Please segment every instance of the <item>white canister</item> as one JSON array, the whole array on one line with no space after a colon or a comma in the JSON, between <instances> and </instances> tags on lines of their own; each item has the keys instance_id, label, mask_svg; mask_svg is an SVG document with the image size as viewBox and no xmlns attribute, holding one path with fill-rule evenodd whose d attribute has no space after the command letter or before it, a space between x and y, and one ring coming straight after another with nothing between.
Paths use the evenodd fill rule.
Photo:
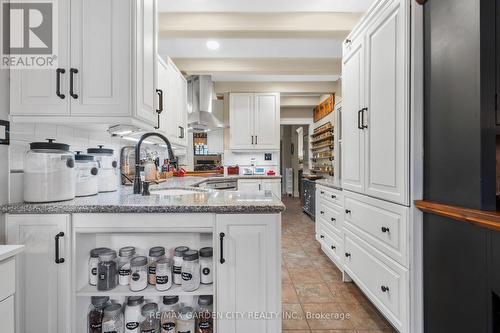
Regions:
<instances>
[{"instance_id":1,"label":"white canister","mask_svg":"<svg viewBox=\"0 0 500 333\"><path fill-rule=\"evenodd\" d=\"M75 158L76 180L76 196L80 197L96 195L98 192L98 164L94 161L94 157L90 155L85 155L80 152L76 152Z\"/></svg>"},{"instance_id":2,"label":"white canister","mask_svg":"<svg viewBox=\"0 0 500 333\"><path fill-rule=\"evenodd\" d=\"M144 297L140 296L132 296L128 298L124 313L125 319L125 333L140 333L140 323L142 319L141 314L141 309L144 303Z\"/></svg>"},{"instance_id":3,"label":"white canister","mask_svg":"<svg viewBox=\"0 0 500 333\"><path fill-rule=\"evenodd\" d=\"M74 155L69 150L69 145L60 143L55 143L53 139L48 139L48 142L35 142L30 144L30 149L26 154L24 160L24 174L23 181L24 201L37 203L70 200L75 198L75 164Z\"/></svg>"},{"instance_id":4,"label":"white canister","mask_svg":"<svg viewBox=\"0 0 500 333\"><path fill-rule=\"evenodd\" d=\"M91 148L87 149L87 154L92 155L99 166L98 181L98 192L112 192L118 190L119 178L118 162L114 154L114 149L105 148L104 149L102 145L97 148Z\"/></svg>"}]
</instances>

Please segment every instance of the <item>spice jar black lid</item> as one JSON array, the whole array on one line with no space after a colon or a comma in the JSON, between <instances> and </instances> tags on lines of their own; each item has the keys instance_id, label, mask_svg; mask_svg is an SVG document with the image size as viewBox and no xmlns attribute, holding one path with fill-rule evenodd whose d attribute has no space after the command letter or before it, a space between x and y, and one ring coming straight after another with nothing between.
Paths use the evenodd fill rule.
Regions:
<instances>
[{"instance_id":1,"label":"spice jar black lid","mask_svg":"<svg viewBox=\"0 0 500 333\"><path fill-rule=\"evenodd\" d=\"M211 247L203 247L205 248L201 248L199 252L200 257L208 258L209 257L213 257L213 248Z\"/></svg>"},{"instance_id":2,"label":"spice jar black lid","mask_svg":"<svg viewBox=\"0 0 500 333\"><path fill-rule=\"evenodd\" d=\"M173 305L179 302L179 296L164 296L163 299L163 304L168 305Z\"/></svg>"},{"instance_id":3,"label":"spice jar black lid","mask_svg":"<svg viewBox=\"0 0 500 333\"><path fill-rule=\"evenodd\" d=\"M190 250L185 252L184 251L183 260L188 261L192 261L197 260L199 259L199 255L198 251L194 250Z\"/></svg>"},{"instance_id":4,"label":"spice jar black lid","mask_svg":"<svg viewBox=\"0 0 500 333\"><path fill-rule=\"evenodd\" d=\"M111 249L104 247L100 247L102 248L96 248L91 250L90 253L90 257L94 258L98 258L100 253L105 252L110 250Z\"/></svg>"},{"instance_id":5,"label":"spice jar black lid","mask_svg":"<svg viewBox=\"0 0 500 333\"><path fill-rule=\"evenodd\" d=\"M106 313L110 315L111 316L115 316L117 315L121 312L122 308L120 304L118 304L114 303L114 304L109 305L104 308L104 313Z\"/></svg>"},{"instance_id":6,"label":"spice jar black lid","mask_svg":"<svg viewBox=\"0 0 500 333\"><path fill-rule=\"evenodd\" d=\"M165 254L165 248L160 246L155 246L157 247L150 248L149 252L149 256L152 257L159 257Z\"/></svg>"},{"instance_id":7,"label":"spice jar black lid","mask_svg":"<svg viewBox=\"0 0 500 333\"><path fill-rule=\"evenodd\" d=\"M113 149L105 148L104 149L102 145L98 145L99 148L88 148L87 150L87 154L97 154L112 155L114 154L114 150Z\"/></svg>"},{"instance_id":8,"label":"spice jar black lid","mask_svg":"<svg viewBox=\"0 0 500 333\"><path fill-rule=\"evenodd\" d=\"M144 297L142 296L132 296L128 298L127 303L128 306L135 306L140 305L144 303Z\"/></svg>"},{"instance_id":9,"label":"spice jar black lid","mask_svg":"<svg viewBox=\"0 0 500 333\"><path fill-rule=\"evenodd\" d=\"M141 311L143 316L146 317L148 317L152 315L156 315L156 314L158 311L158 305L155 303L148 303L143 306Z\"/></svg>"},{"instance_id":10,"label":"spice jar black lid","mask_svg":"<svg viewBox=\"0 0 500 333\"><path fill-rule=\"evenodd\" d=\"M130 263L131 267L136 267L143 266L147 265L148 260L147 257L143 256L139 256L131 259Z\"/></svg>"},{"instance_id":11,"label":"spice jar black lid","mask_svg":"<svg viewBox=\"0 0 500 333\"><path fill-rule=\"evenodd\" d=\"M213 303L213 296L209 295L201 295L203 296L199 296L198 300L198 304L201 305L206 305L204 306L212 305Z\"/></svg>"},{"instance_id":12,"label":"spice jar black lid","mask_svg":"<svg viewBox=\"0 0 500 333\"><path fill-rule=\"evenodd\" d=\"M136 252L136 248L132 246L127 246L119 249L119 256L122 257L128 257L133 256Z\"/></svg>"},{"instance_id":13,"label":"spice jar black lid","mask_svg":"<svg viewBox=\"0 0 500 333\"><path fill-rule=\"evenodd\" d=\"M94 156L91 155L81 154L81 151L75 151L75 156L74 156L76 161L94 161Z\"/></svg>"},{"instance_id":14,"label":"spice jar black lid","mask_svg":"<svg viewBox=\"0 0 500 333\"><path fill-rule=\"evenodd\" d=\"M91 299L91 303L96 307L102 307L107 303L109 302L110 298L107 296L92 296Z\"/></svg>"},{"instance_id":15,"label":"spice jar black lid","mask_svg":"<svg viewBox=\"0 0 500 333\"><path fill-rule=\"evenodd\" d=\"M101 252L99 255L99 259L103 261L111 261L116 259L117 257L116 251L114 250L106 250L108 251Z\"/></svg>"},{"instance_id":16,"label":"spice jar black lid","mask_svg":"<svg viewBox=\"0 0 500 333\"><path fill-rule=\"evenodd\" d=\"M177 257L183 257L184 253L187 251L189 251L189 248L185 246L180 246L176 248L175 247L174 254Z\"/></svg>"},{"instance_id":17,"label":"spice jar black lid","mask_svg":"<svg viewBox=\"0 0 500 333\"><path fill-rule=\"evenodd\" d=\"M39 149L42 150L54 150L69 151L70 145L61 143L57 143L53 142L56 140L52 139L45 139L49 142L36 142L30 143L30 149L33 150Z\"/></svg>"}]
</instances>

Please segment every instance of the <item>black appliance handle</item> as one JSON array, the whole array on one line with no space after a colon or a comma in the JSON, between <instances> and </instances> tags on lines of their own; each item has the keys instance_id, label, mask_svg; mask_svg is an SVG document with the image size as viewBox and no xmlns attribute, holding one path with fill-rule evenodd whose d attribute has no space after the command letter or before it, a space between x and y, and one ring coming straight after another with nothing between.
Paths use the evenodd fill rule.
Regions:
<instances>
[{"instance_id":1,"label":"black appliance handle","mask_svg":"<svg viewBox=\"0 0 500 333\"><path fill-rule=\"evenodd\" d=\"M65 74L65 69L61 68L57 68L56 73L56 95L61 99L65 99L66 96L65 95L61 93L61 74Z\"/></svg>"},{"instance_id":2,"label":"black appliance handle","mask_svg":"<svg viewBox=\"0 0 500 333\"><path fill-rule=\"evenodd\" d=\"M59 232L55 237L55 263L57 264L61 264L65 262L65 260L64 258L60 258L59 241L61 237L64 237L64 232Z\"/></svg>"}]
</instances>

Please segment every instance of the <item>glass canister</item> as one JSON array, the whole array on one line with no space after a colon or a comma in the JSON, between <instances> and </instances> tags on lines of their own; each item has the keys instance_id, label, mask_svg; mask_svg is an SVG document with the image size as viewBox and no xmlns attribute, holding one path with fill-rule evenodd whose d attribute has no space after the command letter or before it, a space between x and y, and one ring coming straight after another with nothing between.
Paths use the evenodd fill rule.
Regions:
<instances>
[{"instance_id":1,"label":"glass canister","mask_svg":"<svg viewBox=\"0 0 500 333\"><path fill-rule=\"evenodd\" d=\"M98 277L97 271L99 259L99 254L103 252L109 251L111 249L104 247L100 247L102 248L97 248L93 249L90 251L89 264L88 263L89 269L89 284L95 286L97 285Z\"/></svg>"},{"instance_id":2,"label":"glass canister","mask_svg":"<svg viewBox=\"0 0 500 333\"><path fill-rule=\"evenodd\" d=\"M156 289L159 291L165 291L170 289L172 285L172 267L170 259L165 258L157 261L156 264Z\"/></svg>"},{"instance_id":3,"label":"glass canister","mask_svg":"<svg viewBox=\"0 0 500 333\"><path fill-rule=\"evenodd\" d=\"M99 192L110 192L117 191L118 188L119 178L118 162L114 154L114 149L105 148L101 145L96 148L91 148L87 149L87 154L92 155L99 166L98 181L98 188Z\"/></svg>"},{"instance_id":4,"label":"glass canister","mask_svg":"<svg viewBox=\"0 0 500 333\"><path fill-rule=\"evenodd\" d=\"M130 281L131 268L130 267L130 261L136 253L135 247L129 246L120 249L119 251L118 264L119 284L124 286L129 285Z\"/></svg>"},{"instance_id":5,"label":"glass canister","mask_svg":"<svg viewBox=\"0 0 500 333\"><path fill-rule=\"evenodd\" d=\"M148 303L142 307L142 317L144 318L140 325L140 333L160 333L160 321L157 315L158 311L158 305L155 303Z\"/></svg>"},{"instance_id":6,"label":"glass canister","mask_svg":"<svg viewBox=\"0 0 500 333\"><path fill-rule=\"evenodd\" d=\"M177 314L179 310L179 296L163 296L163 302L161 308L161 333L176 333Z\"/></svg>"},{"instance_id":7,"label":"glass canister","mask_svg":"<svg viewBox=\"0 0 500 333\"><path fill-rule=\"evenodd\" d=\"M112 250L109 250L104 252L100 253L99 257L98 268L98 274L97 289L100 291L108 291L113 289L117 286L118 280L118 269L116 259L116 251Z\"/></svg>"},{"instance_id":8,"label":"glass canister","mask_svg":"<svg viewBox=\"0 0 500 333\"><path fill-rule=\"evenodd\" d=\"M164 259L166 251L164 247L158 246L154 247L149 250L149 284L154 285L156 284L156 267L157 263L160 259Z\"/></svg>"},{"instance_id":9,"label":"glass canister","mask_svg":"<svg viewBox=\"0 0 500 333\"><path fill-rule=\"evenodd\" d=\"M75 164L74 155L69 150L69 145L61 143L55 143L53 139L47 139L49 142L34 142L30 144L30 150L25 154L24 161L23 192L24 201L36 203L70 200L75 198L76 191L75 176Z\"/></svg>"},{"instance_id":10,"label":"glass canister","mask_svg":"<svg viewBox=\"0 0 500 333\"><path fill-rule=\"evenodd\" d=\"M185 252L189 250L189 248L185 246L180 246L176 248L175 248L174 252L173 265L173 280L174 284L181 285L182 283L182 275L181 277L182 270L183 256Z\"/></svg>"},{"instance_id":11,"label":"glass canister","mask_svg":"<svg viewBox=\"0 0 500 333\"><path fill-rule=\"evenodd\" d=\"M143 256L139 256L131 259L130 263L131 269L131 274L129 287L131 291L141 291L147 288L148 282L148 261L147 257Z\"/></svg>"},{"instance_id":12,"label":"glass canister","mask_svg":"<svg viewBox=\"0 0 500 333\"><path fill-rule=\"evenodd\" d=\"M201 280L202 285L203 284L212 284L213 282L213 248L211 247L207 247L200 249L199 253L200 257Z\"/></svg>"},{"instance_id":13,"label":"glass canister","mask_svg":"<svg viewBox=\"0 0 500 333\"><path fill-rule=\"evenodd\" d=\"M123 315L121 304L112 304L104 307L104 314L102 328L102 333L124 333L124 313Z\"/></svg>"},{"instance_id":14,"label":"glass canister","mask_svg":"<svg viewBox=\"0 0 500 333\"><path fill-rule=\"evenodd\" d=\"M214 328L213 325L213 296L209 295L203 295L198 298L198 307L199 307L198 311L196 333L213 333Z\"/></svg>"},{"instance_id":15,"label":"glass canister","mask_svg":"<svg viewBox=\"0 0 500 333\"><path fill-rule=\"evenodd\" d=\"M193 291L198 289L200 285L200 270L199 255L198 251L194 250L190 250L185 252L183 257L182 272L181 274L182 278L182 284L181 286L183 290L188 292Z\"/></svg>"},{"instance_id":16,"label":"glass canister","mask_svg":"<svg viewBox=\"0 0 500 333\"><path fill-rule=\"evenodd\" d=\"M75 193L76 197L92 196L98 194L98 164L94 161L94 157L90 155L85 155L78 151L77 150L75 157L75 161L76 183Z\"/></svg>"},{"instance_id":17,"label":"glass canister","mask_svg":"<svg viewBox=\"0 0 500 333\"><path fill-rule=\"evenodd\" d=\"M180 309L179 315L177 319L177 332L195 333L195 320L194 311L192 307L187 306Z\"/></svg>"},{"instance_id":18,"label":"glass canister","mask_svg":"<svg viewBox=\"0 0 500 333\"><path fill-rule=\"evenodd\" d=\"M124 313L125 321L125 333L139 333L140 327L140 323L142 319L141 314L141 310L144 303L144 297L140 296L132 296L128 298Z\"/></svg>"},{"instance_id":19,"label":"glass canister","mask_svg":"<svg viewBox=\"0 0 500 333\"><path fill-rule=\"evenodd\" d=\"M91 296L91 304L89 307L87 318L88 333L102 333L102 327L104 311L105 307L111 304L109 297L103 296Z\"/></svg>"}]
</instances>

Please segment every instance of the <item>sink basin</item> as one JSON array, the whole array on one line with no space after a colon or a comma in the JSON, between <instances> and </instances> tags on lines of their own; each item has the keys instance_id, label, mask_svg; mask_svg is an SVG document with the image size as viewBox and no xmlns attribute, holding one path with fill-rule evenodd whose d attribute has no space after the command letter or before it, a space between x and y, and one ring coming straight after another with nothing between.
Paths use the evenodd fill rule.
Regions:
<instances>
[{"instance_id":1,"label":"sink basin","mask_svg":"<svg viewBox=\"0 0 500 333\"><path fill-rule=\"evenodd\" d=\"M190 195L198 193L202 193L205 192L198 189L192 189L194 190L188 189L176 189L172 188L174 189L170 189L152 190L150 191L152 195L174 196L183 195Z\"/></svg>"}]
</instances>

